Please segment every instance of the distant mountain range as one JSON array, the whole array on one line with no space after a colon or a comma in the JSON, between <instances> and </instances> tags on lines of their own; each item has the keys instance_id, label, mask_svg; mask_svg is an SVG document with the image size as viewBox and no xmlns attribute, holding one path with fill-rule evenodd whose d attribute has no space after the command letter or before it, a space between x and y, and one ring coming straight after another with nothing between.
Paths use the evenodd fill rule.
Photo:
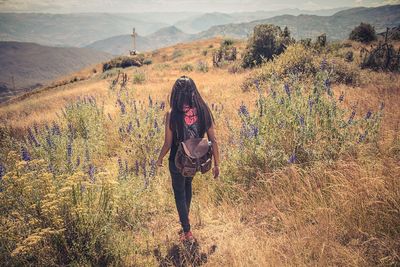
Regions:
<instances>
[{"instance_id":1,"label":"distant mountain range","mask_svg":"<svg viewBox=\"0 0 400 267\"><path fill-rule=\"evenodd\" d=\"M222 13L216 12L203 14L189 18L185 20L178 21L173 25L185 32L190 33L198 33L206 30L213 26L227 24L232 23L236 23L249 22L257 20L265 19L285 14L290 15L298 15L303 14L324 16L328 16L349 8L337 8L333 9L315 10L312 11L308 10L292 9L285 9L274 11L262 11L250 12Z\"/></svg>"},{"instance_id":2,"label":"distant mountain range","mask_svg":"<svg viewBox=\"0 0 400 267\"><path fill-rule=\"evenodd\" d=\"M139 36L137 40L137 49L140 51L146 51L182 42L201 39L211 38L217 36L224 36L236 38L247 38L252 32L255 25L267 23L274 24L283 27L287 26L296 39L309 38L314 38L322 33L326 33L329 39L334 40L346 39L353 28L363 22L371 23L376 28L377 32L383 32L387 27L391 28L400 25L400 5L388 5L374 8L354 8L340 11L330 16L304 15L283 15L261 20L241 23L230 23L221 25L213 26L206 30L196 34L186 34L175 26L166 27L161 29L156 32L146 36ZM132 41L130 35L121 35L98 41L87 46L87 47L103 51L114 54L126 54L132 46ZM209 18L210 22L217 23L218 18L227 21L232 18L225 14L215 13L203 15L203 18ZM183 25L181 21L175 25ZM198 24L189 24L193 27Z\"/></svg>"},{"instance_id":3,"label":"distant mountain range","mask_svg":"<svg viewBox=\"0 0 400 267\"><path fill-rule=\"evenodd\" d=\"M195 39L209 38L218 35L223 35L238 38L244 38L250 35L255 25L264 23L273 24L283 27L287 26L296 39L307 38L313 38L322 33L326 33L329 39L334 40L346 39L353 28L363 22L372 24L378 32L383 31L388 27L392 27L400 25L400 5L387 5L373 8L356 8L340 11L331 16L301 15L296 16L290 15L286 15L278 16L267 19L254 21L246 23L230 24L214 26L209 29L198 34Z\"/></svg>"},{"instance_id":4,"label":"distant mountain range","mask_svg":"<svg viewBox=\"0 0 400 267\"><path fill-rule=\"evenodd\" d=\"M295 9L285 9L276 11L259 11L253 12L219 13L181 12L148 12L126 13L83 13L61 14L25 13L0 13L0 41L34 42L42 45L83 47L99 40L106 39L110 37L131 33L133 26L138 34L145 36L155 32L165 27L174 25L183 32L192 33L197 33L216 25L231 23L247 22L260 19L264 19L278 15L287 14L297 15L301 13L306 14L315 14L322 15L331 14L337 11L338 9L311 11Z\"/></svg>"},{"instance_id":5,"label":"distant mountain range","mask_svg":"<svg viewBox=\"0 0 400 267\"><path fill-rule=\"evenodd\" d=\"M8 42L0 42L0 103L14 95L26 90L32 89L57 78L77 71L83 68L112 58L110 54L86 48L72 48L50 47L40 45L32 43Z\"/></svg>"},{"instance_id":6,"label":"distant mountain range","mask_svg":"<svg viewBox=\"0 0 400 267\"><path fill-rule=\"evenodd\" d=\"M98 40L103 39L120 34L131 33L134 26L137 32L144 34L149 34L170 24L158 22L147 21L145 17L139 15L135 16L131 14L105 14L101 13L85 14L42 14L30 13L26 14L14 13L0 13L0 41L9 41L32 42L44 45L57 46L67 46L82 47ZM143 20L137 19L142 18Z\"/></svg>"}]
</instances>

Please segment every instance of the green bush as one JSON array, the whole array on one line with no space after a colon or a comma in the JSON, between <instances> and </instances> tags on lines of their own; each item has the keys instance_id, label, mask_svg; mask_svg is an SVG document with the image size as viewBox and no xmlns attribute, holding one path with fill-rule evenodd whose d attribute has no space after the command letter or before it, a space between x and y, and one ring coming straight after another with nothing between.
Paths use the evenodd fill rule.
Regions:
<instances>
[{"instance_id":1,"label":"green bush","mask_svg":"<svg viewBox=\"0 0 400 267\"><path fill-rule=\"evenodd\" d=\"M144 65L148 65L152 64L152 59L148 58L144 60L143 63Z\"/></svg>"},{"instance_id":2,"label":"green bush","mask_svg":"<svg viewBox=\"0 0 400 267\"><path fill-rule=\"evenodd\" d=\"M145 82L146 78L146 76L144 72L142 71L136 71L133 75L133 84L141 84Z\"/></svg>"},{"instance_id":3,"label":"green bush","mask_svg":"<svg viewBox=\"0 0 400 267\"><path fill-rule=\"evenodd\" d=\"M182 56L183 56L183 51L181 50L176 50L178 49L174 50L172 55L172 59L176 59Z\"/></svg>"},{"instance_id":4,"label":"green bush","mask_svg":"<svg viewBox=\"0 0 400 267\"><path fill-rule=\"evenodd\" d=\"M367 23L361 23L361 24L353 29L349 36L349 39L352 40L364 43L368 43L377 39L376 33L374 27L371 25Z\"/></svg>"},{"instance_id":5,"label":"green bush","mask_svg":"<svg viewBox=\"0 0 400 267\"><path fill-rule=\"evenodd\" d=\"M275 57L274 61L267 62L253 74L256 77L250 77L243 83L242 88L245 91L254 86L253 80L256 79L263 83L264 82L268 82L274 79L279 79L283 80L292 77L303 80L314 78L320 69L326 69L330 74L330 81L334 83L342 83L352 85L358 85L360 81L360 71L358 67L344 61L344 59L339 58L335 58L329 55L321 55L319 51L306 47L301 44L295 44L288 47L284 53Z\"/></svg>"},{"instance_id":6,"label":"green bush","mask_svg":"<svg viewBox=\"0 0 400 267\"><path fill-rule=\"evenodd\" d=\"M138 55L134 57L123 56L115 58L110 61L103 64L103 72L107 71L114 68L125 68L135 66L142 66L143 62L144 59L142 55Z\"/></svg>"},{"instance_id":7,"label":"green bush","mask_svg":"<svg viewBox=\"0 0 400 267\"><path fill-rule=\"evenodd\" d=\"M227 38L229 39L225 39L221 42L221 46L230 46L234 44L236 42L232 39Z\"/></svg>"},{"instance_id":8,"label":"green bush","mask_svg":"<svg viewBox=\"0 0 400 267\"><path fill-rule=\"evenodd\" d=\"M201 72L204 72L205 73L209 71L209 68L207 62L203 61L198 61L197 64L197 70Z\"/></svg>"},{"instance_id":9,"label":"green bush","mask_svg":"<svg viewBox=\"0 0 400 267\"><path fill-rule=\"evenodd\" d=\"M238 177L253 179L257 173L267 172L293 163L308 164L318 161L329 161L338 159L342 155L353 152L353 147L361 143L370 142L376 142L382 114L379 110L368 115L361 115L358 120L355 116L358 111L346 109L340 100L334 98L329 79L331 75L327 69L317 72L309 82L289 81L276 79L268 85L261 83L255 76L253 81L258 91L258 98L255 102L255 110L251 113L243 103L239 109L239 113L242 120L241 130L232 134L238 138L231 143L237 144L237 159L232 161L237 172L243 172Z\"/></svg>"},{"instance_id":10,"label":"green bush","mask_svg":"<svg viewBox=\"0 0 400 267\"><path fill-rule=\"evenodd\" d=\"M190 64L184 64L181 68L182 71L185 71L190 72L194 70L193 66Z\"/></svg>"},{"instance_id":11,"label":"green bush","mask_svg":"<svg viewBox=\"0 0 400 267\"><path fill-rule=\"evenodd\" d=\"M243 64L242 64L244 68L253 67L259 65L264 61L274 60L273 59L274 56L283 53L287 46L291 41L290 37L290 33L284 33L289 35L289 37L285 36L280 27L275 25L267 24L262 24L254 27L253 35L249 38L247 46L243 58Z\"/></svg>"}]
</instances>

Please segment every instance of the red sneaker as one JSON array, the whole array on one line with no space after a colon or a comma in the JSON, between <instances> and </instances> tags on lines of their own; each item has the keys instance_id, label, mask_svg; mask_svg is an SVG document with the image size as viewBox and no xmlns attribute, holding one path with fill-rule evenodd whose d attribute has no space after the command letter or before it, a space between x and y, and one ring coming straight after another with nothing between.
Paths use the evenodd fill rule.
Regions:
<instances>
[{"instance_id":1,"label":"red sneaker","mask_svg":"<svg viewBox=\"0 0 400 267\"><path fill-rule=\"evenodd\" d=\"M188 241L192 242L194 241L194 237L191 231L185 233L182 233L180 236L180 240L181 242Z\"/></svg>"}]
</instances>

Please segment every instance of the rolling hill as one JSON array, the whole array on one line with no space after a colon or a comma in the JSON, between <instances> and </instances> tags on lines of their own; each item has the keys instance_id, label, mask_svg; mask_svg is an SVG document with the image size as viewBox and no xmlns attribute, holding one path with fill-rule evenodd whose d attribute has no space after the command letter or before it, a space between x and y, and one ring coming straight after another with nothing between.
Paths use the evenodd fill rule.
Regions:
<instances>
[{"instance_id":1,"label":"rolling hill","mask_svg":"<svg viewBox=\"0 0 400 267\"><path fill-rule=\"evenodd\" d=\"M174 26L170 26L161 29L152 34L145 36L137 36L137 51L147 51L171 45L192 39L193 35L185 33ZM130 35L126 34L127 35L121 35L108 38L103 40L97 41L85 47L94 49L116 55L127 54L132 47L132 39Z\"/></svg>"},{"instance_id":2,"label":"rolling hill","mask_svg":"<svg viewBox=\"0 0 400 267\"><path fill-rule=\"evenodd\" d=\"M41 85L57 78L79 70L90 65L106 60L113 57L106 53L84 48L67 48L42 46L34 43L6 42L0 42L0 102L4 101L13 96L34 88L41 86Z\"/></svg>"},{"instance_id":3,"label":"rolling hill","mask_svg":"<svg viewBox=\"0 0 400 267\"><path fill-rule=\"evenodd\" d=\"M239 38L246 38L251 32L255 25L266 23L274 24L282 27L287 26L290 30L296 39L305 38L312 38L322 33L326 33L328 37L333 40L345 39L354 27L358 25L362 22L370 23L375 27L378 32L383 31L388 27L398 26L400 23L400 5L387 5L373 8L367 8L363 7L350 9L338 12L331 16L304 15L302 14L297 16L291 15L284 15L262 20L258 20L246 23L229 24L216 26L211 27L211 28L196 35L195 39L210 38L214 36L223 35Z\"/></svg>"},{"instance_id":4,"label":"rolling hill","mask_svg":"<svg viewBox=\"0 0 400 267\"><path fill-rule=\"evenodd\" d=\"M329 16L334 14L339 11L344 10L348 8L334 8L336 9L312 10L290 9L285 9L270 11L241 12L227 13L222 13L218 12L201 14L201 15L192 17L187 19L178 21L174 25L180 29L188 33L192 33L192 34L207 30L212 26L221 25L232 23L237 23L254 21L256 20L265 19L285 14L290 15L297 15L304 14L324 16Z\"/></svg>"},{"instance_id":5,"label":"rolling hill","mask_svg":"<svg viewBox=\"0 0 400 267\"><path fill-rule=\"evenodd\" d=\"M81 47L98 40L121 34L132 32L132 27L136 27L136 31L143 34L149 34L169 24L146 20L145 16L140 16L133 14L107 14L99 13L87 14L83 13L73 14L36 14L0 13L0 41L7 41L32 42L44 45L57 46L70 46ZM143 18L144 20L137 19L137 17Z\"/></svg>"}]
</instances>

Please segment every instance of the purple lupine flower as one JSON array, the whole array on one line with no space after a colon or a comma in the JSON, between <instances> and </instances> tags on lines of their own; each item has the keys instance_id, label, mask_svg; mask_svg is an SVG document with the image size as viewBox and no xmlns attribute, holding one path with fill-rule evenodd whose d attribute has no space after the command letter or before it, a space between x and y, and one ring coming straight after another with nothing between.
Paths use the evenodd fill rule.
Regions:
<instances>
[{"instance_id":1,"label":"purple lupine flower","mask_svg":"<svg viewBox=\"0 0 400 267\"><path fill-rule=\"evenodd\" d=\"M294 164L295 163L297 159L296 158L295 152L293 152L293 154L289 157L288 162L290 164Z\"/></svg>"},{"instance_id":2,"label":"purple lupine flower","mask_svg":"<svg viewBox=\"0 0 400 267\"><path fill-rule=\"evenodd\" d=\"M343 102L344 98L344 92L342 91L340 96L339 97L338 101L339 99L339 102Z\"/></svg>"},{"instance_id":3,"label":"purple lupine flower","mask_svg":"<svg viewBox=\"0 0 400 267\"><path fill-rule=\"evenodd\" d=\"M366 140L366 137L368 133L367 129L365 132L365 133L360 135L359 138L358 143L360 143Z\"/></svg>"},{"instance_id":4,"label":"purple lupine flower","mask_svg":"<svg viewBox=\"0 0 400 267\"><path fill-rule=\"evenodd\" d=\"M320 70L326 70L327 68L327 61L325 57L321 62L320 66Z\"/></svg>"},{"instance_id":5,"label":"purple lupine flower","mask_svg":"<svg viewBox=\"0 0 400 267\"><path fill-rule=\"evenodd\" d=\"M142 167L144 178L148 177L147 176L146 166L146 162L144 159L142 163Z\"/></svg>"},{"instance_id":6,"label":"purple lupine flower","mask_svg":"<svg viewBox=\"0 0 400 267\"><path fill-rule=\"evenodd\" d=\"M239 108L239 115L243 115L245 117L249 117L250 115L247 108L244 104L243 101Z\"/></svg>"},{"instance_id":7,"label":"purple lupine flower","mask_svg":"<svg viewBox=\"0 0 400 267\"><path fill-rule=\"evenodd\" d=\"M349 118L348 123L349 124L351 124L352 123L355 116L356 112L357 111L353 110Z\"/></svg>"},{"instance_id":8,"label":"purple lupine flower","mask_svg":"<svg viewBox=\"0 0 400 267\"><path fill-rule=\"evenodd\" d=\"M93 184L95 181L95 167L91 162L89 165L88 174L90 178L90 180Z\"/></svg>"},{"instance_id":9,"label":"purple lupine flower","mask_svg":"<svg viewBox=\"0 0 400 267\"><path fill-rule=\"evenodd\" d=\"M289 98L291 97L291 92L290 88L288 84L285 84L284 87L284 89Z\"/></svg>"},{"instance_id":10,"label":"purple lupine flower","mask_svg":"<svg viewBox=\"0 0 400 267\"><path fill-rule=\"evenodd\" d=\"M51 132L49 127L46 122L45 127L46 131L50 134Z\"/></svg>"},{"instance_id":11,"label":"purple lupine flower","mask_svg":"<svg viewBox=\"0 0 400 267\"><path fill-rule=\"evenodd\" d=\"M128 174L129 171L128 164L127 160L125 160L125 174Z\"/></svg>"},{"instance_id":12,"label":"purple lupine flower","mask_svg":"<svg viewBox=\"0 0 400 267\"><path fill-rule=\"evenodd\" d=\"M135 160L135 166L134 171L136 176L140 175L139 174L139 169L140 169L138 160Z\"/></svg>"},{"instance_id":13,"label":"purple lupine flower","mask_svg":"<svg viewBox=\"0 0 400 267\"><path fill-rule=\"evenodd\" d=\"M120 157L118 157L118 162L119 170L119 174L122 175L124 171L123 166L123 165L122 161Z\"/></svg>"},{"instance_id":14,"label":"purple lupine flower","mask_svg":"<svg viewBox=\"0 0 400 267\"><path fill-rule=\"evenodd\" d=\"M39 134L39 128L37 123L35 122L34 121L33 127L36 135Z\"/></svg>"},{"instance_id":15,"label":"purple lupine flower","mask_svg":"<svg viewBox=\"0 0 400 267\"><path fill-rule=\"evenodd\" d=\"M80 163L80 158L78 155L76 162L76 167L79 167Z\"/></svg>"},{"instance_id":16,"label":"purple lupine flower","mask_svg":"<svg viewBox=\"0 0 400 267\"><path fill-rule=\"evenodd\" d=\"M126 129L127 133L129 133L130 134L133 128L133 125L131 121L130 121L127 127L127 131Z\"/></svg>"},{"instance_id":17,"label":"purple lupine flower","mask_svg":"<svg viewBox=\"0 0 400 267\"><path fill-rule=\"evenodd\" d=\"M28 140L30 143L31 145L32 143L37 147L41 146L40 145L32 131L31 128L28 128Z\"/></svg>"},{"instance_id":18,"label":"purple lupine flower","mask_svg":"<svg viewBox=\"0 0 400 267\"><path fill-rule=\"evenodd\" d=\"M329 79L328 78L324 81L324 85L329 96L332 96L331 85L331 83Z\"/></svg>"},{"instance_id":19,"label":"purple lupine flower","mask_svg":"<svg viewBox=\"0 0 400 267\"><path fill-rule=\"evenodd\" d=\"M314 102L311 97L309 97L308 102L309 109L309 113L311 114L314 103Z\"/></svg>"},{"instance_id":20,"label":"purple lupine flower","mask_svg":"<svg viewBox=\"0 0 400 267\"><path fill-rule=\"evenodd\" d=\"M53 148L54 146L54 144L51 139L50 135L47 135L45 138L48 146L50 147L48 148Z\"/></svg>"},{"instance_id":21,"label":"purple lupine flower","mask_svg":"<svg viewBox=\"0 0 400 267\"><path fill-rule=\"evenodd\" d=\"M371 117L372 113L369 109L365 116L366 121L367 120Z\"/></svg>"},{"instance_id":22,"label":"purple lupine flower","mask_svg":"<svg viewBox=\"0 0 400 267\"><path fill-rule=\"evenodd\" d=\"M5 166L1 163L0 164L0 182L4 176L6 172Z\"/></svg>"},{"instance_id":23,"label":"purple lupine flower","mask_svg":"<svg viewBox=\"0 0 400 267\"><path fill-rule=\"evenodd\" d=\"M160 109L163 110L165 109L165 101L162 101L160 105Z\"/></svg>"},{"instance_id":24,"label":"purple lupine flower","mask_svg":"<svg viewBox=\"0 0 400 267\"><path fill-rule=\"evenodd\" d=\"M305 123L304 116L301 115L299 119L300 124L303 128L305 125Z\"/></svg>"},{"instance_id":25,"label":"purple lupine flower","mask_svg":"<svg viewBox=\"0 0 400 267\"><path fill-rule=\"evenodd\" d=\"M138 128L140 128L140 122L138 118L136 118L136 123Z\"/></svg>"},{"instance_id":26,"label":"purple lupine flower","mask_svg":"<svg viewBox=\"0 0 400 267\"><path fill-rule=\"evenodd\" d=\"M55 169L53 164L51 162L48 166L48 170L52 173L54 174L55 173Z\"/></svg>"},{"instance_id":27,"label":"purple lupine flower","mask_svg":"<svg viewBox=\"0 0 400 267\"><path fill-rule=\"evenodd\" d=\"M154 127L158 133L159 131L160 133L160 129L156 118L154 121Z\"/></svg>"},{"instance_id":28,"label":"purple lupine flower","mask_svg":"<svg viewBox=\"0 0 400 267\"><path fill-rule=\"evenodd\" d=\"M76 130L71 123L68 124L69 138L74 139L76 132Z\"/></svg>"},{"instance_id":29,"label":"purple lupine flower","mask_svg":"<svg viewBox=\"0 0 400 267\"><path fill-rule=\"evenodd\" d=\"M257 137L259 133L259 129L256 125L252 124L251 126L250 124L250 136L253 137Z\"/></svg>"},{"instance_id":30,"label":"purple lupine flower","mask_svg":"<svg viewBox=\"0 0 400 267\"><path fill-rule=\"evenodd\" d=\"M89 150L87 147L85 150L85 161L88 162L90 161L90 155Z\"/></svg>"},{"instance_id":31,"label":"purple lupine flower","mask_svg":"<svg viewBox=\"0 0 400 267\"><path fill-rule=\"evenodd\" d=\"M22 160L26 161L30 161L31 159L31 157L27 149L25 148L27 147L22 146L21 149L21 156Z\"/></svg>"},{"instance_id":32,"label":"purple lupine flower","mask_svg":"<svg viewBox=\"0 0 400 267\"><path fill-rule=\"evenodd\" d=\"M126 114L126 107L124 103L119 99L117 99L117 101L120 107L121 113L122 114Z\"/></svg>"},{"instance_id":33,"label":"purple lupine flower","mask_svg":"<svg viewBox=\"0 0 400 267\"><path fill-rule=\"evenodd\" d=\"M276 91L271 88L271 95L273 99L276 99L276 95L277 95Z\"/></svg>"},{"instance_id":34,"label":"purple lupine flower","mask_svg":"<svg viewBox=\"0 0 400 267\"><path fill-rule=\"evenodd\" d=\"M155 176L156 168L156 161L153 159L151 159L150 166L150 170L149 175L150 177L154 177Z\"/></svg>"},{"instance_id":35,"label":"purple lupine flower","mask_svg":"<svg viewBox=\"0 0 400 267\"><path fill-rule=\"evenodd\" d=\"M53 135L57 135L60 136L61 134L60 128L58 124L57 123L53 121L52 133Z\"/></svg>"},{"instance_id":36,"label":"purple lupine flower","mask_svg":"<svg viewBox=\"0 0 400 267\"><path fill-rule=\"evenodd\" d=\"M72 152L72 145L71 140L68 140L66 150L67 148L67 160L68 164L71 164Z\"/></svg>"},{"instance_id":37,"label":"purple lupine flower","mask_svg":"<svg viewBox=\"0 0 400 267\"><path fill-rule=\"evenodd\" d=\"M254 82L257 90L260 95L261 93L260 84L258 79L255 79Z\"/></svg>"}]
</instances>

